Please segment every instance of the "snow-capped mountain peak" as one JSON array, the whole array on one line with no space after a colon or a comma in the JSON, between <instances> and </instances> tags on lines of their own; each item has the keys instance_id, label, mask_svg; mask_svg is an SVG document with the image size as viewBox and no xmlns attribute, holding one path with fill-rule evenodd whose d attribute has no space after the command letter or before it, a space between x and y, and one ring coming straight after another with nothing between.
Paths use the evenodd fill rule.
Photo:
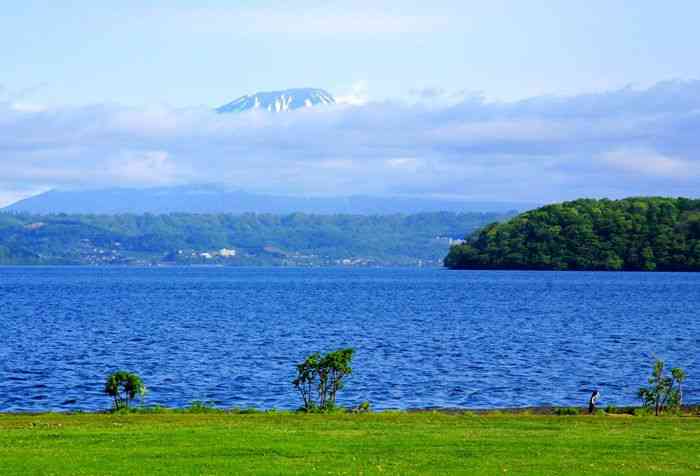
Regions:
<instances>
[{"instance_id":1,"label":"snow-capped mountain peak","mask_svg":"<svg viewBox=\"0 0 700 476\"><path fill-rule=\"evenodd\" d=\"M323 89L305 88L298 88L278 91L259 92L251 95L246 95L239 98L216 109L218 113L241 112L252 110L265 110L273 112L279 112L320 105L333 104L336 102L333 96Z\"/></svg>"}]
</instances>

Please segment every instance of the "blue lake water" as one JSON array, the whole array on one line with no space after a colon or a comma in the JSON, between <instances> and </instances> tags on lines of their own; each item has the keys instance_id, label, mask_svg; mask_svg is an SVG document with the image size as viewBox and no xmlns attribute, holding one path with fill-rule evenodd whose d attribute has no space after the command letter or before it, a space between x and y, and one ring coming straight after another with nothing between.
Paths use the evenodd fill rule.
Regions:
<instances>
[{"instance_id":1,"label":"blue lake water","mask_svg":"<svg viewBox=\"0 0 700 476\"><path fill-rule=\"evenodd\" d=\"M87 410L108 409L111 401L101 393L105 375L119 367L139 372L149 389L147 403L181 407L194 400L210 401L221 407L296 408L301 403L292 386L294 364L313 351L349 346L357 349L353 374L339 398L341 404L355 404L368 399L376 408L463 407L470 408L584 404L592 387L602 390L602 405L636 403L636 388L645 383L654 355L687 370L686 401L700 403L700 274L459 271L436 269L117 268L59 267L0 267L0 411Z\"/></svg>"}]
</instances>

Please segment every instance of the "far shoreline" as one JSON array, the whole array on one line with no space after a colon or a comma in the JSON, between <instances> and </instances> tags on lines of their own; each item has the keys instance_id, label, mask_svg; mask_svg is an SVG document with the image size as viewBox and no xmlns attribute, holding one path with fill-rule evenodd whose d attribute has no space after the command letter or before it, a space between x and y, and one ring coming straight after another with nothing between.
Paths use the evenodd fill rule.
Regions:
<instances>
[{"instance_id":1,"label":"far shoreline","mask_svg":"<svg viewBox=\"0 0 700 476\"><path fill-rule=\"evenodd\" d=\"M183 265L177 264L131 265L125 264L103 265L77 264L0 264L0 270L5 269L95 269L103 270L108 269L224 269L262 269L266 270L273 269L278 270L282 269L297 270L318 270L322 269L335 270L438 270L452 272L486 272L493 273L504 272L513 273L517 272L526 273L534 272L541 273L562 273L573 274L580 273L623 274L693 274L700 273L700 270L640 270L636 269L618 270L596 269L557 269L527 268L470 268L434 266L385 265L377 266L345 266L341 265L325 266L289 266L267 265L244 265L240 266L222 265Z\"/></svg>"}]
</instances>

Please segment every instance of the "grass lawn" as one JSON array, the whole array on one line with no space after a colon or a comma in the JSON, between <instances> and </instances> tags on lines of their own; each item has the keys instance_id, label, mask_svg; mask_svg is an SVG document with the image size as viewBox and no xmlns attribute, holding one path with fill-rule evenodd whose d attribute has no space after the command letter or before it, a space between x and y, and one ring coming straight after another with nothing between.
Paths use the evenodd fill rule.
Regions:
<instances>
[{"instance_id":1,"label":"grass lawn","mask_svg":"<svg viewBox=\"0 0 700 476\"><path fill-rule=\"evenodd\" d=\"M383 413L330 415L205 413L199 414L162 413L154 414L0 415L0 475L57 474L73 475L92 474L146 475L207 474L529 474L538 475L585 474L595 475L700 474L700 417L573 416L569 417L506 414L482 415L436 413Z\"/></svg>"}]
</instances>

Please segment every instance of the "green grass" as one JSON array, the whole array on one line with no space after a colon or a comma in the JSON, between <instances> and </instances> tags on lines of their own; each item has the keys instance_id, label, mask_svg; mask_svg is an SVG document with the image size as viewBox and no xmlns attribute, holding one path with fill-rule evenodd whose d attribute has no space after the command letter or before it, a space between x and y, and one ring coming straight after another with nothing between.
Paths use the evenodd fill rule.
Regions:
<instances>
[{"instance_id":1,"label":"green grass","mask_svg":"<svg viewBox=\"0 0 700 476\"><path fill-rule=\"evenodd\" d=\"M306 414L271 413L267 414L185 413L115 414L94 414L0 415L0 475L55 474L59 475L106 474L130 475L223 474L523 474L543 475L584 474L597 475L700 474L700 417L558 416L497 414L489 415L434 413Z\"/></svg>"}]
</instances>

